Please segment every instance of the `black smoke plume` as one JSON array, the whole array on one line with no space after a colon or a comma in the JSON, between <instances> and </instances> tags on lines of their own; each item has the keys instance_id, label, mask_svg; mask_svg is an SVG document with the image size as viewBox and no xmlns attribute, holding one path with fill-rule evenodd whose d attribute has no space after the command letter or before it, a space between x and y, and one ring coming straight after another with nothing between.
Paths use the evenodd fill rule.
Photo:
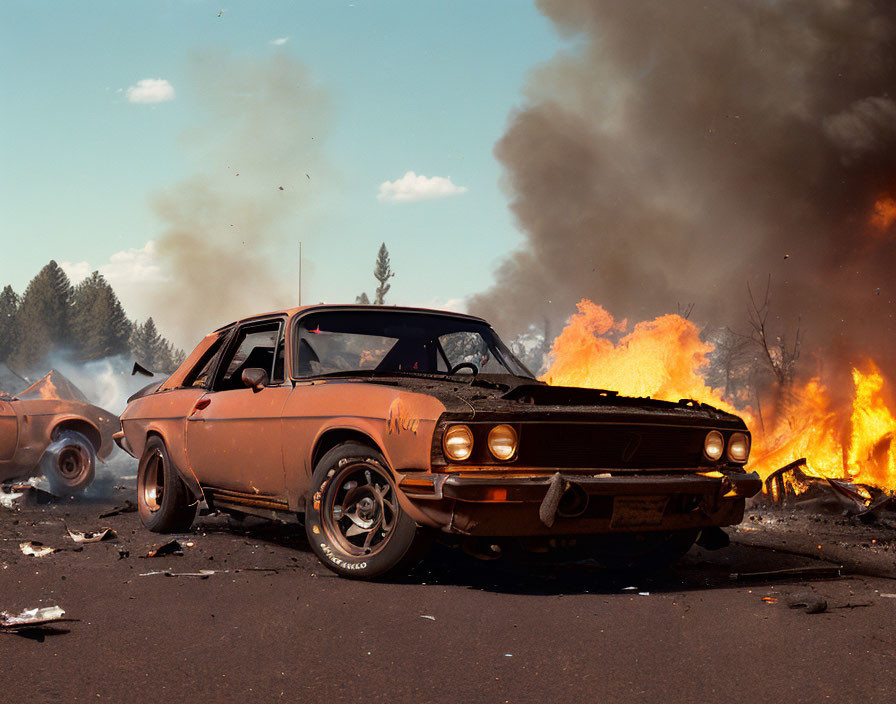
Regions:
<instances>
[{"instance_id":1,"label":"black smoke plume","mask_svg":"<svg viewBox=\"0 0 896 704\"><path fill-rule=\"evenodd\" d=\"M806 349L837 350L850 362L869 355L891 373L895 372L896 228L871 225L876 200L896 192L896 3L859 0L652 1L580 0L539 0L539 8L573 44L532 76L525 105L513 114L494 152L505 167L511 207L526 241L499 266L493 287L471 299L470 310L496 321L507 334L553 319L555 333L581 297L589 297L618 316L641 321L693 302L695 323L746 327L748 281L759 298L771 274L771 309L778 325L792 327L801 315Z\"/></svg>"}]
</instances>

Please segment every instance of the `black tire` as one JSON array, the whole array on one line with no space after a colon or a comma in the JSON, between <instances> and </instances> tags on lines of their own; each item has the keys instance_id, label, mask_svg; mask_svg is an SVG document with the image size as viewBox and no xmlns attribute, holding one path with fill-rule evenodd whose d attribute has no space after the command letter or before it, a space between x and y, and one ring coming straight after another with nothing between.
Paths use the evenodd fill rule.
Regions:
<instances>
[{"instance_id":1,"label":"black tire","mask_svg":"<svg viewBox=\"0 0 896 704\"><path fill-rule=\"evenodd\" d=\"M306 504L305 527L310 546L325 566L341 576L359 579L370 579L404 571L421 558L427 542L426 535L419 530L414 520L400 508L394 481L381 452L357 442L345 442L326 453L318 463L313 473L310 493ZM344 511L348 499L350 510Z\"/></svg>"},{"instance_id":2,"label":"black tire","mask_svg":"<svg viewBox=\"0 0 896 704\"><path fill-rule=\"evenodd\" d=\"M95 475L96 455L95 448L83 434L73 430L61 430L53 441L46 449L40 461L40 468L49 483L50 492L57 496L68 496L81 493L92 483Z\"/></svg>"},{"instance_id":3,"label":"black tire","mask_svg":"<svg viewBox=\"0 0 896 704\"><path fill-rule=\"evenodd\" d=\"M137 486L137 500L139 514L143 525L151 531L161 533L184 532L190 528L197 513L198 502L193 500L188 489L180 477L168 454L164 441L157 436L151 436L147 442L138 467Z\"/></svg>"},{"instance_id":4,"label":"black tire","mask_svg":"<svg viewBox=\"0 0 896 704\"><path fill-rule=\"evenodd\" d=\"M699 530L664 531L594 536L588 551L594 559L609 569L629 569L649 571L658 571L669 567L687 553L698 537Z\"/></svg>"}]
</instances>

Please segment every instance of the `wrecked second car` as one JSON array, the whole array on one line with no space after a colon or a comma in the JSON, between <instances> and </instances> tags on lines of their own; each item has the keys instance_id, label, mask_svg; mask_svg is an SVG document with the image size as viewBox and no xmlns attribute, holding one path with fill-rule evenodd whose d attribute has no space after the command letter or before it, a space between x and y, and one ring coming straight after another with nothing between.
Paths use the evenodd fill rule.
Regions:
<instances>
[{"instance_id":1,"label":"wrecked second car","mask_svg":"<svg viewBox=\"0 0 896 704\"><path fill-rule=\"evenodd\" d=\"M559 536L578 536L610 562L671 561L685 552L701 533L741 522L746 499L761 489L759 476L745 471L751 437L741 418L689 400L676 403L618 396L616 392L549 386L536 380L482 318L422 309L320 305L243 319L208 335L173 375L132 398L121 418L120 446L139 459L138 504L143 524L155 531L180 531L190 526L202 498L212 509L293 521L302 515L311 547L326 566L343 576L374 577L408 564L434 532L491 543L512 539L546 543Z\"/></svg>"},{"instance_id":2,"label":"wrecked second car","mask_svg":"<svg viewBox=\"0 0 896 704\"><path fill-rule=\"evenodd\" d=\"M40 475L45 476L54 495L65 496L81 492L93 481L97 458L105 459L114 448L112 437L118 426L115 415L94 405L67 378L54 370L15 396L0 394L0 482L21 480Z\"/></svg>"}]
</instances>

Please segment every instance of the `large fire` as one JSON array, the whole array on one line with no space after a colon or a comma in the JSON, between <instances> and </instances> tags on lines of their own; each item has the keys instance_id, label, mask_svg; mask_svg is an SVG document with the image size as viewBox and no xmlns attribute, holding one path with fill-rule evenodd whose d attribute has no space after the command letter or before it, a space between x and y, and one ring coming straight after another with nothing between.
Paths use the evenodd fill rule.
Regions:
<instances>
[{"instance_id":1,"label":"large fire","mask_svg":"<svg viewBox=\"0 0 896 704\"><path fill-rule=\"evenodd\" d=\"M765 477L778 468L801 458L807 458L807 474L848 479L896 491L896 450L891 442L896 432L896 417L887 405L884 393L887 381L870 361L864 370L852 369L853 393L847 404L836 403L819 377L798 385L776 404L774 415L765 410L763 418L751 407L738 409L724 399L720 390L710 388L701 373L708 365L707 355L714 348L701 340L696 325L678 315L667 315L636 324L629 333L626 319L618 323L604 308L586 299L578 304L578 310L552 345L552 364L543 378L550 384L612 389L625 395L644 396L673 401L690 398L742 416L752 432L753 445L749 467Z\"/></svg>"}]
</instances>

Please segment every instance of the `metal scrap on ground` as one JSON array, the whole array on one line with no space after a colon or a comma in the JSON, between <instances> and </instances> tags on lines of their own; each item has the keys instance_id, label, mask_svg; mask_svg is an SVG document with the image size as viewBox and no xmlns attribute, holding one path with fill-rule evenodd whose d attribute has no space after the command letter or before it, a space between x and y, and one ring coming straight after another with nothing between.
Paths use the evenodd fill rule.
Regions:
<instances>
[{"instance_id":1,"label":"metal scrap on ground","mask_svg":"<svg viewBox=\"0 0 896 704\"><path fill-rule=\"evenodd\" d=\"M19 546L23 554L27 556L40 557L56 552L57 548L46 546L37 541L21 542Z\"/></svg>"},{"instance_id":2,"label":"metal scrap on ground","mask_svg":"<svg viewBox=\"0 0 896 704\"><path fill-rule=\"evenodd\" d=\"M175 540L172 540L168 542L157 546L150 550L146 555L142 555L143 558L152 558L167 555L183 555L183 547L179 541Z\"/></svg>"},{"instance_id":3,"label":"metal scrap on ground","mask_svg":"<svg viewBox=\"0 0 896 704\"><path fill-rule=\"evenodd\" d=\"M98 518L102 519L121 514L138 511L136 504L127 499L124 505L103 513L99 514Z\"/></svg>"},{"instance_id":4,"label":"metal scrap on ground","mask_svg":"<svg viewBox=\"0 0 896 704\"><path fill-rule=\"evenodd\" d=\"M808 577L838 577L842 576L843 565L839 566L810 566L789 568L745 573L730 573L730 580L740 581L772 579L795 577L803 576Z\"/></svg>"},{"instance_id":5,"label":"metal scrap on ground","mask_svg":"<svg viewBox=\"0 0 896 704\"><path fill-rule=\"evenodd\" d=\"M117 537L117 533L112 528L104 528L97 531L88 531L84 532L70 530L63 520L63 522L70 537L76 543L89 543L100 542L106 540L113 540Z\"/></svg>"},{"instance_id":6,"label":"metal scrap on ground","mask_svg":"<svg viewBox=\"0 0 896 704\"><path fill-rule=\"evenodd\" d=\"M764 484L765 493L773 503L780 504L797 499L804 500L823 498L835 498L846 512L856 516L877 515L884 511L896 511L896 498L874 486L855 482L848 478L834 478L814 475L808 471L806 458L801 458L782 467L768 476Z\"/></svg>"},{"instance_id":7,"label":"metal scrap on ground","mask_svg":"<svg viewBox=\"0 0 896 704\"><path fill-rule=\"evenodd\" d=\"M5 630L12 630L35 627L62 620L65 615L65 611L58 606L27 609L16 615L12 615L7 612L0 612L0 629Z\"/></svg>"}]
</instances>

